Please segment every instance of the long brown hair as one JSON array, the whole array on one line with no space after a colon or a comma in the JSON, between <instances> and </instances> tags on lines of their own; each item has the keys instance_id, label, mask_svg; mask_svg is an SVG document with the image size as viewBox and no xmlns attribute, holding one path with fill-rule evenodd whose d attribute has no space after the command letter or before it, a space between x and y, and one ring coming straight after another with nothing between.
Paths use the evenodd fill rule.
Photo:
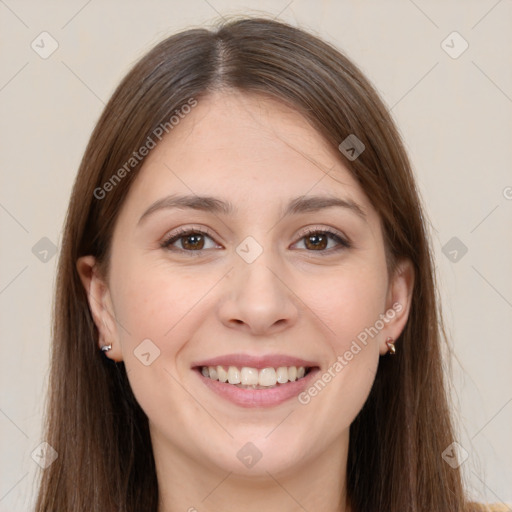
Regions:
<instances>
[{"instance_id":1,"label":"long brown hair","mask_svg":"<svg viewBox=\"0 0 512 512\"><path fill-rule=\"evenodd\" d=\"M443 375L442 348L444 334L425 219L408 158L390 114L366 78L351 61L332 46L301 29L260 17L230 20L214 30L191 29L163 40L136 64L114 92L92 134L76 178L67 215L59 261L54 311L51 368L46 424L46 441L58 452L58 458L42 474L36 512L65 511L157 511L158 489L147 418L133 396L123 363L113 363L98 350L98 335L75 264L81 255L94 255L107 273L110 243L117 215L143 160L127 170L102 198L98 192L163 123L192 99L199 101L212 91L233 89L268 95L300 111L335 149L350 135L356 135L366 148L354 161L338 154L360 184L382 219L390 273L401 258L409 258L414 265L415 280L409 319L397 342L397 355L381 359L370 395L351 427L347 473L348 496L354 512L432 512L454 512L464 510L465 500L460 472L443 461L442 452L456 439Z\"/></svg>"}]
</instances>

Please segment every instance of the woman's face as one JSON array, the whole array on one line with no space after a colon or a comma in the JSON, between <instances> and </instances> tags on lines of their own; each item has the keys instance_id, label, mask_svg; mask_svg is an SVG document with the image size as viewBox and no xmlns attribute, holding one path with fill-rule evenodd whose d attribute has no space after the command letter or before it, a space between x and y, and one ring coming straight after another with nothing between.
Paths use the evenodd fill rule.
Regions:
<instances>
[{"instance_id":1,"label":"woman's face","mask_svg":"<svg viewBox=\"0 0 512 512\"><path fill-rule=\"evenodd\" d=\"M206 97L149 153L123 205L114 230L108 280L92 271L93 258L81 258L78 267L90 295L90 303L100 334L99 343L114 345L107 357L124 362L134 395L149 419L156 462L167 457L179 464L244 475L284 475L326 460L336 470L347 450L349 427L368 397L387 336L397 339L406 322L412 285L411 265L403 265L398 275L388 276L380 221L368 198L342 162L338 153L296 112L270 99L228 91Z\"/></svg>"}]
</instances>

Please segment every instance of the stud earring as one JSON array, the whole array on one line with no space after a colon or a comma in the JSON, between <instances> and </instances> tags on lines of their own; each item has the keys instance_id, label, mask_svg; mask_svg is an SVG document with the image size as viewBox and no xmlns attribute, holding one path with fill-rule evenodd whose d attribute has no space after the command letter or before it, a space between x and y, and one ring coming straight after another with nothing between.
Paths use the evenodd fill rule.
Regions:
<instances>
[{"instance_id":1,"label":"stud earring","mask_svg":"<svg viewBox=\"0 0 512 512\"><path fill-rule=\"evenodd\" d=\"M386 340L386 344L388 347L388 353L392 354L392 355L396 353L396 349L394 343L393 344L393 339L392 337L388 337Z\"/></svg>"},{"instance_id":2,"label":"stud earring","mask_svg":"<svg viewBox=\"0 0 512 512\"><path fill-rule=\"evenodd\" d=\"M108 345L104 345L101 347L101 351L106 352L107 352L112 349L112 345L110 344Z\"/></svg>"}]
</instances>

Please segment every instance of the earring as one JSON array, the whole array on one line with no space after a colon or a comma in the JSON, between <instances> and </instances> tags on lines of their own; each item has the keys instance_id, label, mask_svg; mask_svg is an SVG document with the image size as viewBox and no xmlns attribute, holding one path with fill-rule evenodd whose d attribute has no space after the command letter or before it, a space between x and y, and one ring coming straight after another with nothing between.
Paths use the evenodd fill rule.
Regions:
<instances>
[{"instance_id":1,"label":"earring","mask_svg":"<svg viewBox=\"0 0 512 512\"><path fill-rule=\"evenodd\" d=\"M395 345L394 345L392 337L388 337L386 340L386 344L388 347L388 353L392 354L392 355L396 353Z\"/></svg>"},{"instance_id":2,"label":"earring","mask_svg":"<svg viewBox=\"0 0 512 512\"><path fill-rule=\"evenodd\" d=\"M101 348L101 351L105 352L109 352L107 351L111 350L112 346L111 344L107 345L103 345Z\"/></svg>"}]
</instances>

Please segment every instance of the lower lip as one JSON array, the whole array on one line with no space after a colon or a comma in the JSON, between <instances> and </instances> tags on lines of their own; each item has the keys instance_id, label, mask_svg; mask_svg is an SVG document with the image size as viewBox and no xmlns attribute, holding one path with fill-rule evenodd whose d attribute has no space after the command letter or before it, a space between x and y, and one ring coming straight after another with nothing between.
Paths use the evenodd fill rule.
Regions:
<instances>
[{"instance_id":1,"label":"lower lip","mask_svg":"<svg viewBox=\"0 0 512 512\"><path fill-rule=\"evenodd\" d=\"M309 372L306 376L298 380L267 389L260 389L240 388L234 385L228 383L224 383L203 376L199 369L195 371L205 385L217 394L237 405L243 407L251 408L276 406L290 399L298 396L310 383L320 369L316 368Z\"/></svg>"}]
</instances>

